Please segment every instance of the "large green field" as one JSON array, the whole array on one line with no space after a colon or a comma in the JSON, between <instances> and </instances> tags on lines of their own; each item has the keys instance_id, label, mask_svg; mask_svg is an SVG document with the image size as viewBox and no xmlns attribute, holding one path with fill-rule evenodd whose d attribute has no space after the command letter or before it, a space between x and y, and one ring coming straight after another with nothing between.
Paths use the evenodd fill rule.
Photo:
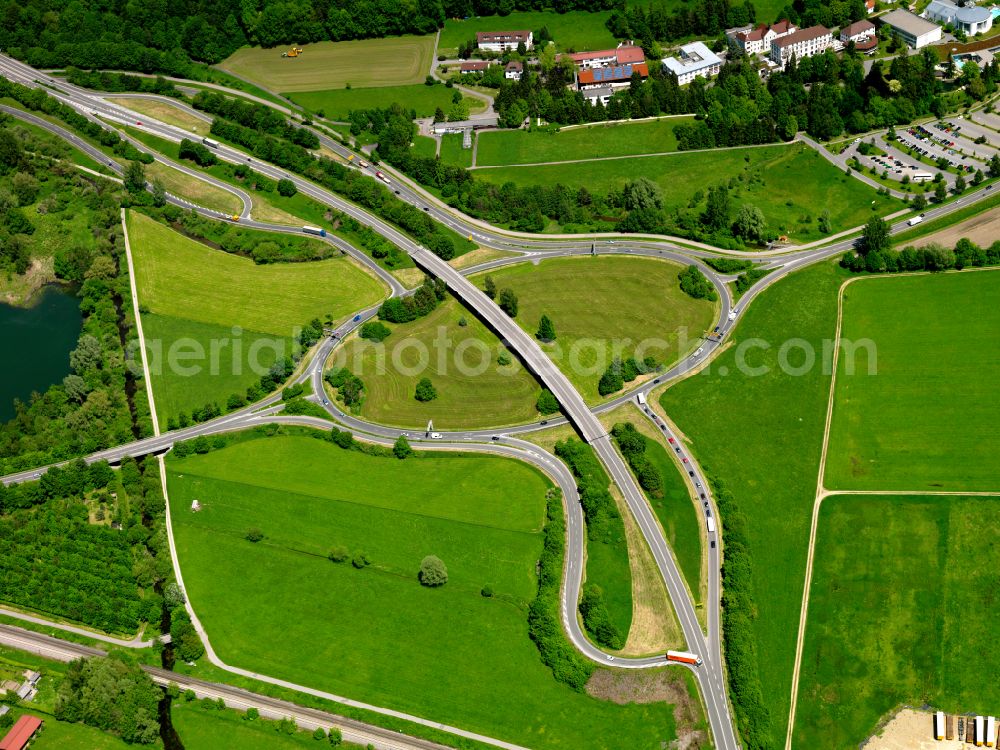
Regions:
<instances>
[{"instance_id":1,"label":"large green field","mask_svg":"<svg viewBox=\"0 0 1000 750\"><path fill-rule=\"evenodd\" d=\"M901 703L930 705L953 713L997 714L1000 710L1000 686L991 677L1000 666L995 646L1000 630L993 620L1000 556L997 546L990 543L1000 524L1000 502L995 498L948 498L832 496L825 499L821 510L795 726L794 747L854 747L872 733L879 718Z\"/></svg>"},{"instance_id":2,"label":"large green field","mask_svg":"<svg viewBox=\"0 0 1000 750\"><path fill-rule=\"evenodd\" d=\"M393 332L380 346L355 336L334 354L332 364L337 367L347 366L364 381L366 396L359 415L379 423L422 428L432 419L436 428L482 427L514 424L538 418L535 405L540 389L533 376L513 357L510 365L500 366L496 360L502 348L499 340L480 320L463 308L457 300L449 298L430 314L411 323L391 326ZM416 383L424 377L430 378L439 396L428 403L415 400Z\"/></svg>"},{"instance_id":3,"label":"large green field","mask_svg":"<svg viewBox=\"0 0 1000 750\"><path fill-rule=\"evenodd\" d=\"M996 461L1000 416L997 383L1000 378L1000 352L996 345L1000 321L1000 273L993 271L861 279L844 289L842 339L858 348L851 375L849 359L842 354L838 370L825 485L834 489L1000 491L1000 464ZM874 359L858 343L870 339Z\"/></svg>"},{"instance_id":4,"label":"large green field","mask_svg":"<svg viewBox=\"0 0 1000 750\"><path fill-rule=\"evenodd\" d=\"M459 134L445 134L442 138L441 144L440 157L442 163L455 166L467 167L471 166L473 148L467 149L463 148L463 136Z\"/></svg>"},{"instance_id":5,"label":"large green field","mask_svg":"<svg viewBox=\"0 0 1000 750\"><path fill-rule=\"evenodd\" d=\"M294 750L305 747L315 749L330 745L327 741L318 744L309 732L299 731L290 735L279 730L277 722L264 719L248 720L245 715L233 710L221 710L205 707L199 703L174 699L171 708L171 721L186 750L218 750L222 748L237 748L241 750Z\"/></svg>"},{"instance_id":6,"label":"large green field","mask_svg":"<svg viewBox=\"0 0 1000 750\"><path fill-rule=\"evenodd\" d=\"M829 210L831 227L834 232L864 224L873 215L872 204L880 216L902 208L902 203L894 198L878 196L875 190L839 171L816 152L802 143L656 156L647 156L544 166L522 166L477 170L475 177L501 185L509 181L524 186L562 184L573 187L585 186L593 192L606 192L638 177L646 177L661 184L665 209L686 208L696 192L706 193L709 187L728 181L734 184L729 196L735 207L748 202L761 209L770 227L788 236L791 242L806 242L824 237L818 227L821 212Z\"/></svg>"},{"instance_id":7,"label":"large green field","mask_svg":"<svg viewBox=\"0 0 1000 750\"><path fill-rule=\"evenodd\" d=\"M453 90L442 85L428 86L421 83L412 85L328 89L290 93L289 98L311 111L318 112L331 119L345 119L351 110L386 108L394 104L400 104L406 108L415 110L418 117L432 116L438 107L447 112L452 103ZM472 110L480 100L466 97Z\"/></svg>"},{"instance_id":8,"label":"large green field","mask_svg":"<svg viewBox=\"0 0 1000 750\"><path fill-rule=\"evenodd\" d=\"M584 11L572 11L565 13L546 11L528 12L515 12L505 16L472 17L464 20L448 19L440 35L438 53L454 57L460 44L469 40L475 40L477 32L520 30L530 30L536 33L543 25L547 27L558 49L566 51L578 51L614 48L618 42L605 25L611 11L588 12Z\"/></svg>"},{"instance_id":9,"label":"large green field","mask_svg":"<svg viewBox=\"0 0 1000 750\"><path fill-rule=\"evenodd\" d=\"M400 86L422 82L430 69L434 40L433 36L401 36L388 38L333 42L320 42L304 45L304 52L297 58L282 58L286 48L243 47L222 62L219 67L271 90L284 93L342 88L348 84L359 87Z\"/></svg>"},{"instance_id":10,"label":"large green field","mask_svg":"<svg viewBox=\"0 0 1000 750\"><path fill-rule=\"evenodd\" d=\"M589 159L676 151L677 143L673 130L674 126L693 120L693 116L683 116L649 122L606 124L559 130L508 130L488 131L478 134L476 166L528 164L579 159Z\"/></svg>"},{"instance_id":11,"label":"large green field","mask_svg":"<svg viewBox=\"0 0 1000 750\"><path fill-rule=\"evenodd\" d=\"M42 729L31 743L32 750L125 750L136 747L127 743L116 736L80 723L69 723L58 721L49 714L15 709L12 715L16 718L26 714L37 716L44 722ZM147 746L154 750L162 746L158 741L155 745ZM1 737L7 730L0 730Z\"/></svg>"},{"instance_id":12,"label":"large green field","mask_svg":"<svg viewBox=\"0 0 1000 750\"><path fill-rule=\"evenodd\" d=\"M380 283L344 257L308 263L255 265L252 261L216 250L180 235L143 214L129 213L128 225L147 347L160 352L160 366L152 374L154 393L161 402L158 417L165 426L169 418L212 401L225 401L232 393L240 393L267 371L279 348L289 354L295 328L316 317L338 321L356 310L376 302L384 294Z\"/></svg>"},{"instance_id":13,"label":"large green field","mask_svg":"<svg viewBox=\"0 0 1000 750\"><path fill-rule=\"evenodd\" d=\"M651 355L661 362L674 362L698 346L698 337L712 328L716 305L706 301L693 299L680 291L677 275L681 265L655 259L612 256L557 258L542 261L539 265L521 263L489 272L499 288L510 287L519 299L517 322L531 334L536 333L541 315L547 314L554 323L558 339L542 347L577 387L589 403L602 401L597 391L597 384L616 352L624 358L633 355L641 345L641 357ZM476 276L476 283L482 287L484 275Z\"/></svg>"},{"instance_id":14,"label":"large green field","mask_svg":"<svg viewBox=\"0 0 1000 750\"><path fill-rule=\"evenodd\" d=\"M771 716L773 741L781 742L785 736L811 514L814 501L830 379L818 365L799 375L783 372L777 361L784 340L802 338L818 353L835 332L838 288L847 274L830 262L794 273L763 292L746 311L731 337L730 348L714 360L711 367L667 389L659 400L667 415L677 424L708 474L722 479L747 517L756 605L755 634L764 700ZM793 365L802 361L794 351L788 358ZM741 360L752 370L738 366Z\"/></svg>"},{"instance_id":15,"label":"large green field","mask_svg":"<svg viewBox=\"0 0 1000 750\"><path fill-rule=\"evenodd\" d=\"M528 746L561 748L656 747L675 738L671 711L663 705L619 705L594 699L555 682L527 634L527 604L534 595L547 481L536 471L508 459L438 454L404 460L371 457L305 435L251 439L205 455L168 460L168 481L177 548L188 595L221 658L230 664L460 726ZM438 555L448 566L449 582L438 590L421 587L415 575L421 559L428 554ZM361 569L328 561L326 552L336 544L367 553L372 565ZM266 538L255 545L243 538L250 525L260 527ZM479 594L486 583L497 593L490 599ZM188 510L196 497L204 508L195 514Z\"/></svg>"}]
</instances>

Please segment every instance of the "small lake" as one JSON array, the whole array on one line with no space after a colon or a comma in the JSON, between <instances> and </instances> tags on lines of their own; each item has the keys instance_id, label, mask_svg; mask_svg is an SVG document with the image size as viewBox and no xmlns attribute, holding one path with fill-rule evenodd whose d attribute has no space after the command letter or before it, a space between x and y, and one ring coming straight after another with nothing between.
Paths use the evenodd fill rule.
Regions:
<instances>
[{"instance_id":1,"label":"small lake","mask_svg":"<svg viewBox=\"0 0 1000 750\"><path fill-rule=\"evenodd\" d=\"M72 292L51 284L37 293L28 308L0 304L0 411L0 421L6 421L15 415L13 402L16 397L26 401L33 391L44 392L49 386L62 380L64 376L70 373L69 354L76 346L82 325L79 309L79 300Z\"/></svg>"}]
</instances>

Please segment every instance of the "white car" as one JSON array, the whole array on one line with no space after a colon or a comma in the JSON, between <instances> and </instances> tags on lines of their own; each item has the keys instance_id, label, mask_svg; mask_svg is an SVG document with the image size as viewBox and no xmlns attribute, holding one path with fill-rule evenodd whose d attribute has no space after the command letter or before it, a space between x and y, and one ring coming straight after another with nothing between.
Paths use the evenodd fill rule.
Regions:
<instances>
[{"instance_id":1,"label":"white car","mask_svg":"<svg viewBox=\"0 0 1000 750\"><path fill-rule=\"evenodd\" d=\"M704 349L700 347L692 354L692 358L696 358L702 354L704 350Z\"/></svg>"},{"instance_id":2,"label":"white car","mask_svg":"<svg viewBox=\"0 0 1000 750\"><path fill-rule=\"evenodd\" d=\"M432 439L441 439L442 437L441 433L437 432L433 432L429 434Z\"/></svg>"}]
</instances>

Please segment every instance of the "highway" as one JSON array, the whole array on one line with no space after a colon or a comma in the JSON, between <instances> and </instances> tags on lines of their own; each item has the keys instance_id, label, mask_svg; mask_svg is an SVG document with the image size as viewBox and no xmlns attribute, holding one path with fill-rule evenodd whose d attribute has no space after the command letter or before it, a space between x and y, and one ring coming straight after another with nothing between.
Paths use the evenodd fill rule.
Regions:
<instances>
[{"instance_id":1,"label":"highway","mask_svg":"<svg viewBox=\"0 0 1000 750\"><path fill-rule=\"evenodd\" d=\"M253 169L275 179L290 178L301 192L360 221L408 252L420 268L445 281L451 291L495 330L556 397L566 415L593 448L623 494L652 551L665 582L690 650L701 653L705 664L694 671L701 688L717 747L738 748L727 703L719 636L719 543L709 566L708 639L701 631L689 596L672 555L647 504L595 414L678 377L710 360L722 342L707 340L700 355L682 361L661 376L592 410L531 337L464 277L471 269L459 272L390 225L344 199L293 174L258 161L236 149L221 145L217 150L218 157L232 163L251 163ZM545 239L499 230L447 207L400 175L382 165L378 168L391 176L390 186L399 197L421 207L434 219L473 238L482 246L518 251L523 257L492 262L496 265L539 256L607 252L660 256L699 265L721 294L720 330L725 336L747 306L764 289L797 268L841 254L856 242L850 237L826 246L789 251L740 252L739 257L752 259L774 270L745 295L739 308L730 309L730 296L721 279L701 262L702 258L734 252L672 243L672 238L655 239L614 236ZM94 112L106 119L134 126L141 119L144 129L175 143L190 134L104 100L97 94L51 79L9 58L0 55L0 74L32 87L43 81L50 92L95 121ZM251 409L274 408L275 396L265 402L200 425L95 454L88 460L116 460L128 453L163 452L176 440L227 430L241 429L254 420ZM505 443L520 443L513 435L541 427L534 425L446 434L445 441L475 441L501 432ZM575 603L567 580L563 603L565 624L572 640L587 655L606 664L610 656L594 648L581 634L582 643L576 643L567 602ZM336 342L328 339L299 378L312 378L316 394L322 394L322 363ZM982 188L957 201L926 210L927 219L946 214L991 195ZM402 432L352 420L326 405L338 419L352 428L388 439ZM254 221L249 203L245 202L242 225L269 231L295 231ZM96 149L63 128L59 135L93 156ZM375 264L349 244L330 240L371 268ZM44 467L2 478L5 483L34 478ZM393 276L376 270L395 295L405 293ZM630 667L649 666L653 661L614 659L615 666ZM351 153L343 145L322 135L326 146L346 156ZM203 173L165 159L171 167L203 180ZM903 220L891 226L894 234L907 228ZM577 550L568 549L567 560L574 560ZM375 313L372 308L362 313L362 320ZM42 119L43 128L57 127ZM704 485L704 477L696 470L698 480ZM97 150L97 157L106 162L107 158ZM366 171L374 178L371 166Z\"/></svg>"}]
</instances>

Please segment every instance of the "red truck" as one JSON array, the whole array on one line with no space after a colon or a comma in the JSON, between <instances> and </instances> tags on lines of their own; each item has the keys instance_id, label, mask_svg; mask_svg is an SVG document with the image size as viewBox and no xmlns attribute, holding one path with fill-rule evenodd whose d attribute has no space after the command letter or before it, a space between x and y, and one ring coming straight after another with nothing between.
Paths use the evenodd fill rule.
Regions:
<instances>
[{"instance_id":1,"label":"red truck","mask_svg":"<svg viewBox=\"0 0 1000 750\"><path fill-rule=\"evenodd\" d=\"M701 657L693 653L669 650L666 655L666 660L690 664L695 666L699 666L703 663Z\"/></svg>"}]
</instances>

